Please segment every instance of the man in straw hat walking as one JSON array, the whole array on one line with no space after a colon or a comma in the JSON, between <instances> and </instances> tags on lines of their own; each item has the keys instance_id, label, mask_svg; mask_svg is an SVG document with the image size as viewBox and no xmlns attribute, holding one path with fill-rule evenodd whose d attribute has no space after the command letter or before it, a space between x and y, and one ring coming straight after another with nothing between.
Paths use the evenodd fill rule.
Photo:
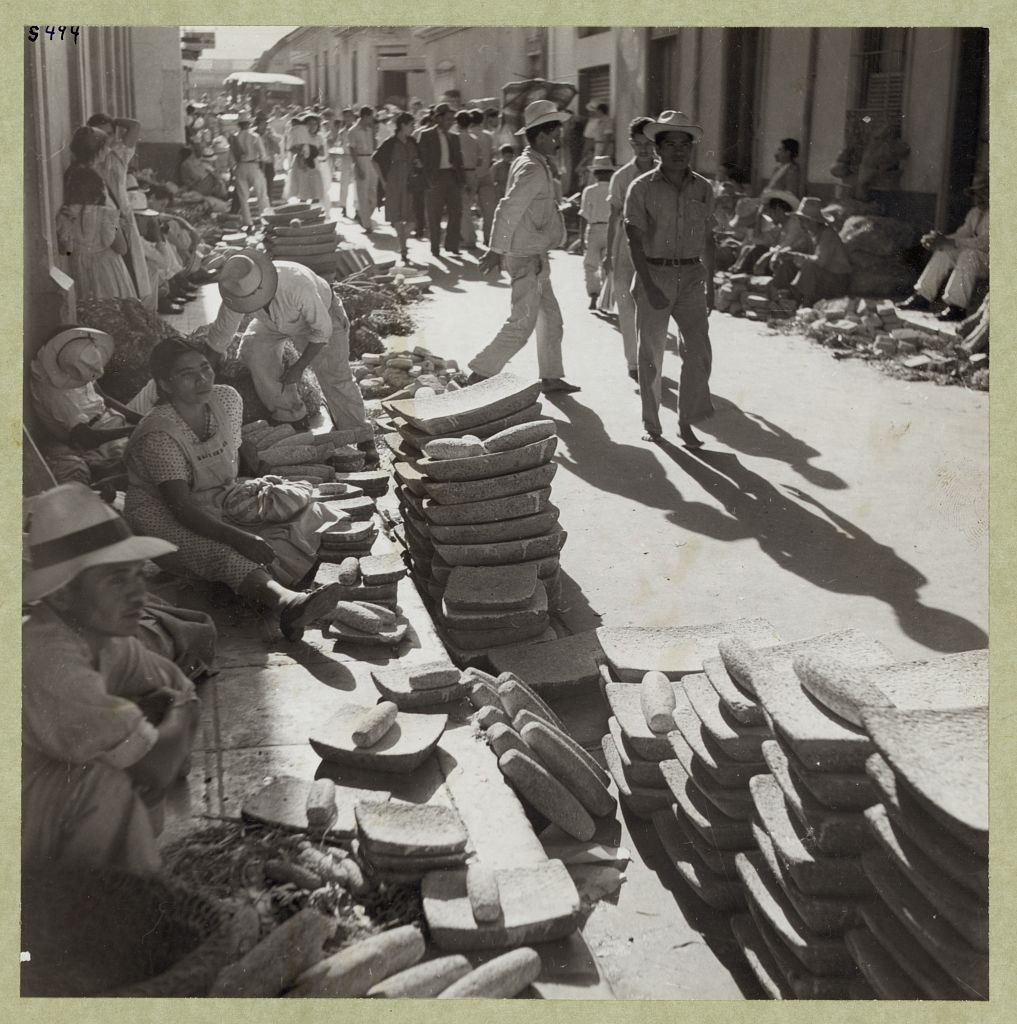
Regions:
<instances>
[{"instance_id":1,"label":"man in straw hat walking","mask_svg":"<svg viewBox=\"0 0 1017 1024\"><path fill-rule=\"evenodd\" d=\"M635 179L629 188L624 207L625 227L636 278L634 290L638 344L638 372L645 440L657 442L662 434L659 412L668 321L673 317L680 331L679 354L682 362L678 398L679 434L687 447L700 447L702 442L692 430L692 424L708 418L714 411L708 384L713 360L708 325L708 307L712 307L713 278L712 187L708 179L690 170L694 144L702 137L702 129L680 111L665 111L658 120L644 126L644 134L655 143L660 162L659 166Z\"/></svg>"},{"instance_id":2,"label":"man in straw hat walking","mask_svg":"<svg viewBox=\"0 0 1017 1024\"><path fill-rule=\"evenodd\" d=\"M490 249L479 261L484 273L504 266L511 279L511 313L493 340L470 363L470 384L497 374L524 345L536 329L538 365L543 391L572 393L581 389L565 382L561 351L563 332L562 316L550 282L548 252L564 243L566 235L551 163L561 144L561 125L572 115L559 111L554 101L538 100L529 104L524 111L524 127L517 134L526 135L527 147L511 166L506 194L496 208Z\"/></svg>"},{"instance_id":3,"label":"man in straw hat walking","mask_svg":"<svg viewBox=\"0 0 1017 1024\"><path fill-rule=\"evenodd\" d=\"M377 460L376 448L360 391L352 375L349 362L349 320L342 303L326 281L301 264L285 261L273 262L267 255L251 248L229 255L218 274L222 304L216 320L210 325L207 342L214 351L225 353L246 313L253 317L241 340L240 357L248 368L259 396L276 422L298 422L308 415L296 388L304 369L312 364L336 431L349 431L350 443L357 443L372 463ZM283 361L285 341L291 340L301 354L297 361L285 367Z\"/></svg>"},{"instance_id":4,"label":"man in straw hat walking","mask_svg":"<svg viewBox=\"0 0 1017 1024\"><path fill-rule=\"evenodd\" d=\"M82 483L59 485L34 499L29 511L23 602L35 606L23 630L22 857L31 866L56 863L114 867L140 873L157 871L161 865L155 837L161 829L163 795L186 772L200 709L193 685L171 661L147 649L136 636L146 597L142 568L145 560L174 552L174 545L157 538L134 536L124 521Z\"/></svg>"}]
</instances>

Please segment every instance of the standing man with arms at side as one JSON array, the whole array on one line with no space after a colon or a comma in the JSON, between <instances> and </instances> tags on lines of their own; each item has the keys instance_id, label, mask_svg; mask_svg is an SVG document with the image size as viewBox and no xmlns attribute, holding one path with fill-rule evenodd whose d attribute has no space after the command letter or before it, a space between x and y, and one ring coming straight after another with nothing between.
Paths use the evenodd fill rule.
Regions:
<instances>
[{"instance_id":1,"label":"standing man with arms at side","mask_svg":"<svg viewBox=\"0 0 1017 1024\"><path fill-rule=\"evenodd\" d=\"M463 168L462 207L460 226L460 242L469 252L478 248L476 227L473 216L473 205L477 197L478 183L478 166L480 159L480 150L479 143L472 129L472 116L469 111L461 110L455 115L456 128L453 133L458 137L462 156Z\"/></svg>"},{"instance_id":2,"label":"standing man with arms at side","mask_svg":"<svg viewBox=\"0 0 1017 1024\"><path fill-rule=\"evenodd\" d=\"M561 353L563 326L559 305L550 284L548 252L563 245L566 235L551 163L561 145L561 125L572 115L559 111L554 101L538 100L529 104L524 111L524 127L518 134L526 135L527 147L511 166L506 194L496 208L490 249L480 260L481 271L488 272L504 265L511 279L511 313L495 337L471 362L469 384L496 375L523 346L536 329L538 365L543 392L576 392L581 389L565 381Z\"/></svg>"},{"instance_id":3,"label":"standing man with arms at side","mask_svg":"<svg viewBox=\"0 0 1017 1024\"><path fill-rule=\"evenodd\" d=\"M238 116L239 131L230 137L229 142L231 154L235 162L235 178L237 194L240 207L241 227L250 231L254 226L249 200L250 190L254 190L259 212L263 214L269 210L270 204L265 177L262 167L267 157L261 138L250 130L251 116L245 112Z\"/></svg>"},{"instance_id":4,"label":"standing man with arms at side","mask_svg":"<svg viewBox=\"0 0 1017 1024\"><path fill-rule=\"evenodd\" d=\"M709 180L690 169L694 145L702 136L702 129L680 111L666 111L644 128L644 134L655 143L661 165L636 179L629 188L624 208L626 232L637 279L634 288L638 345L638 376L646 441L657 442L662 436L659 414L665 345L669 318L673 317L680 331L679 354L682 362L678 398L679 435L687 447L702 447L702 442L692 430L692 424L712 416L714 410L708 384L713 360L707 321L713 298L712 186Z\"/></svg>"},{"instance_id":5,"label":"standing man with arms at side","mask_svg":"<svg viewBox=\"0 0 1017 1024\"><path fill-rule=\"evenodd\" d=\"M477 174L477 197L482 219L484 244L489 246L495 208L500 197L496 190L492 170L495 157L495 146L494 129L488 129L487 125L493 122L496 128L498 113L495 108L489 108L485 111L472 110L472 129L479 143L480 153Z\"/></svg>"},{"instance_id":6,"label":"standing man with arms at side","mask_svg":"<svg viewBox=\"0 0 1017 1024\"><path fill-rule=\"evenodd\" d=\"M439 103L434 110L434 124L420 133L418 143L427 189L425 197L431 252L436 257L440 255L442 215L447 214L445 250L454 255L460 255L460 239L464 174L460 137L450 132L455 116L448 103Z\"/></svg>"},{"instance_id":7,"label":"standing man with arms at side","mask_svg":"<svg viewBox=\"0 0 1017 1024\"><path fill-rule=\"evenodd\" d=\"M614 295L623 342L623 349L629 376L638 381L637 362L637 343L634 300L632 290L635 271L624 229L624 202L629 187L636 178L652 170L656 163L655 146L642 130L654 119L644 116L633 119L629 126L629 141L635 157L615 172L610 181L608 199L610 211L604 272L613 276Z\"/></svg>"},{"instance_id":8,"label":"standing man with arms at side","mask_svg":"<svg viewBox=\"0 0 1017 1024\"><path fill-rule=\"evenodd\" d=\"M372 158L375 150L375 125L373 108L364 105L359 111L359 118L347 134L347 148L354 161L356 200L356 217L366 233L370 235L373 225L371 219L377 204L377 171Z\"/></svg>"},{"instance_id":9,"label":"standing man with arms at side","mask_svg":"<svg viewBox=\"0 0 1017 1024\"><path fill-rule=\"evenodd\" d=\"M351 187L355 190L355 162L350 148L349 133L354 124L354 115L352 109L344 108L341 112L341 122L338 126L336 137L337 147L340 151L339 157L340 177L340 196L339 207L343 216L347 216L347 201Z\"/></svg>"}]
</instances>

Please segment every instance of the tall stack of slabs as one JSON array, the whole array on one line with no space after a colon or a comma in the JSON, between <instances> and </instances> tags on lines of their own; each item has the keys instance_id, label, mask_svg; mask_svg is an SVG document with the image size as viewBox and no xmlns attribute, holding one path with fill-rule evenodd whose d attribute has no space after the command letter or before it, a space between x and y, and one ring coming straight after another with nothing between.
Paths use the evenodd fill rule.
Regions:
<instances>
[{"instance_id":1,"label":"tall stack of slabs","mask_svg":"<svg viewBox=\"0 0 1017 1024\"><path fill-rule=\"evenodd\" d=\"M323 208L319 204L295 203L282 206L262 216L265 227L264 241L266 250L273 260L297 262L307 267L326 280L334 280L336 273L336 253L339 240L335 222L326 220Z\"/></svg>"},{"instance_id":2,"label":"tall stack of slabs","mask_svg":"<svg viewBox=\"0 0 1017 1024\"><path fill-rule=\"evenodd\" d=\"M559 511L550 502L550 485L557 468L552 460L558 443L553 421L539 418L539 384L504 373L467 388L384 403L406 445L421 452L421 458L405 458L395 464L394 471L414 577L436 606L436 622L450 648L465 655L547 635L550 614L560 597L560 552L567 536L558 523ZM529 587L528 578L535 572L537 584L520 600L483 602L444 600L455 570L458 581L475 594L484 581L497 591Z\"/></svg>"}]
</instances>

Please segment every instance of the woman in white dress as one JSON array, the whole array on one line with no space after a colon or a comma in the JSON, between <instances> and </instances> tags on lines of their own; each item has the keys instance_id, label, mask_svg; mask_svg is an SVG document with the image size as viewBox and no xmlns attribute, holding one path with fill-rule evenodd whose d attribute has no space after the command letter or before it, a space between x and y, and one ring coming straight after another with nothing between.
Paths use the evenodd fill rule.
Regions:
<instances>
[{"instance_id":1,"label":"woman in white dress","mask_svg":"<svg viewBox=\"0 0 1017 1024\"><path fill-rule=\"evenodd\" d=\"M71 275L76 283L76 299L137 298L137 293L123 258L127 251L127 226L121 213L111 199L105 184L95 167L108 143L108 137L100 130L86 126L76 129L70 144L73 159L64 176L64 203L57 217L57 239L60 250L69 258Z\"/></svg>"},{"instance_id":2,"label":"woman in white dress","mask_svg":"<svg viewBox=\"0 0 1017 1024\"><path fill-rule=\"evenodd\" d=\"M309 112L293 117L288 138L288 149L291 154L291 160L284 191L284 198L322 202L324 198L323 178L317 164L324 154L324 142L320 133L320 121Z\"/></svg>"}]
</instances>

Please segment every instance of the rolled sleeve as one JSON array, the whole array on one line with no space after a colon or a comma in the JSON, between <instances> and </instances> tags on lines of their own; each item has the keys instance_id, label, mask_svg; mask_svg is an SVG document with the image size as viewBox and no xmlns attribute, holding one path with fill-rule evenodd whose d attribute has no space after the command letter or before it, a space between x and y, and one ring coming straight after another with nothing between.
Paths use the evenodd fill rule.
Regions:
<instances>
[{"instance_id":1,"label":"rolled sleeve","mask_svg":"<svg viewBox=\"0 0 1017 1024\"><path fill-rule=\"evenodd\" d=\"M333 326L330 305L326 304L318 293L317 288L304 286L300 291L298 298L297 305L308 327L307 340L309 344L320 345L326 345L331 341Z\"/></svg>"},{"instance_id":2,"label":"rolled sleeve","mask_svg":"<svg viewBox=\"0 0 1017 1024\"><path fill-rule=\"evenodd\" d=\"M625 224L645 233L648 226L648 212L646 208L646 187L641 183L635 180L629 187L624 202L624 218Z\"/></svg>"},{"instance_id":3,"label":"rolled sleeve","mask_svg":"<svg viewBox=\"0 0 1017 1024\"><path fill-rule=\"evenodd\" d=\"M242 320L242 315L230 309L225 304L221 304L216 318L209 327L206 342L212 350L221 353L225 353L236 334Z\"/></svg>"}]
</instances>

